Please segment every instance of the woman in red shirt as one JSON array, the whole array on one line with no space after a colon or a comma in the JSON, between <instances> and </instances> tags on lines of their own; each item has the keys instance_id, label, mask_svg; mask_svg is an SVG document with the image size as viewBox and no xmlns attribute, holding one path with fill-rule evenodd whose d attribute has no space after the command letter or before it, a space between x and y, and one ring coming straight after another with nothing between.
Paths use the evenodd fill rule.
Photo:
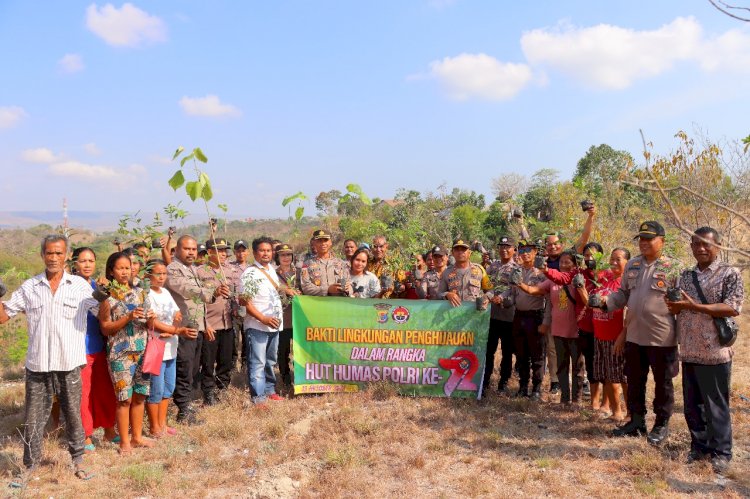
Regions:
<instances>
[{"instance_id":1,"label":"woman in red shirt","mask_svg":"<svg viewBox=\"0 0 750 499\"><path fill-rule=\"evenodd\" d=\"M594 365L594 377L604 383L604 396L612 413L610 418L618 423L624 420L625 414L620 403L620 393L627 393L627 382L624 372L624 348L625 338L623 310L607 312L597 309L593 309L593 325L595 340ZM625 248L616 248L612 251L609 262L611 270L600 273L599 280L600 287L594 292L605 299L607 295L617 291L620 287L621 279L626 265L631 253ZM588 304L588 292L583 292L583 302Z\"/></svg>"}]
</instances>

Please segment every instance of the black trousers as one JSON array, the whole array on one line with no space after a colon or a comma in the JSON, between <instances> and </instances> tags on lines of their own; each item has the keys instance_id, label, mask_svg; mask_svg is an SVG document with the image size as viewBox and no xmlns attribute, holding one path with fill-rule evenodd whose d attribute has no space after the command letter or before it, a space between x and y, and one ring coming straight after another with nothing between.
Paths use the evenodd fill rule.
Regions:
<instances>
[{"instance_id":1,"label":"black trousers","mask_svg":"<svg viewBox=\"0 0 750 499\"><path fill-rule=\"evenodd\" d=\"M293 333L293 328L283 329L279 334L278 353L278 365L281 378L284 384L291 385L293 382L293 367L290 361Z\"/></svg>"},{"instance_id":2,"label":"black trousers","mask_svg":"<svg viewBox=\"0 0 750 499\"><path fill-rule=\"evenodd\" d=\"M485 369L483 383L483 390L487 389L494 369L495 355L499 343L501 355L499 389L501 389L506 385L512 374L512 356L515 350L514 346L513 329L513 322L490 319L489 331L486 355Z\"/></svg>"},{"instance_id":3,"label":"black trousers","mask_svg":"<svg viewBox=\"0 0 750 499\"><path fill-rule=\"evenodd\" d=\"M595 379L594 372L595 339L594 333L585 331L579 329L578 333L579 335L579 353L583 356L586 372L586 377L591 384L600 381Z\"/></svg>"},{"instance_id":4,"label":"black trousers","mask_svg":"<svg viewBox=\"0 0 750 499\"><path fill-rule=\"evenodd\" d=\"M45 427L50 416L52 406L53 396L57 394L61 414L64 418L68 449L74 464L79 464L82 460L84 452L84 442L85 436L81 418L81 399L82 391L81 368L77 367L70 371L36 372L25 369L25 414L23 435L24 447L23 462L26 467L30 468L38 465L41 461Z\"/></svg>"},{"instance_id":5,"label":"black trousers","mask_svg":"<svg viewBox=\"0 0 750 499\"><path fill-rule=\"evenodd\" d=\"M557 374L560 385L561 397L560 402L571 402L571 385L570 376L572 363L572 376L573 380L572 389L572 401L577 402L581 401L581 389L583 381L583 377L579 360L581 353L582 340L580 338L566 338L554 336L557 365Z\"/></svg>"},{"instance_id":6,"label":"black trousers","mask_svg":"<svg viewBox=\"0 0 750 499\"><path fill-rule=\"evenodd\" d=\"M514 316L513 333L517 363L520 365L519 374L520 382L519 387L523 389L527 388L531 377L533 390L538 390L542 382L545 370L546 354L546 335L537 331L543 320L543 310L527 311L517 311Z\"/></svg>"},{"instance_id":7,"label":"black trousers","mask_svg":"<svg viewBox=\"0 0 750 499\"><path fill-rule=\"evenodd\" d=\"M731 362L715 365L707 365L682 362L682 375L685 418L691 435L691 449L704 454L718 455L731 459L732 455L732 432L729 405L731 366Z\"/></svg>"},{"instance_id":8,"label":"black trousers","mask_svg":"<svg viewBox=\"0 0 750 499\"><path fill-rule=\"evenodd\" d=\"M667 424L672 414L674 406L674 389L672 379L678 374L679 366L677 359L677 346L664 347L654 346L643 346L630 342L625 343L625 371L628 381L628 396L627 401L628 409L631 415L646 416L646 387L649 369L652 371L655 384L655 395L653 403L653 410L656 416L656 424Z\"/></svg>"},{"instance_id":9,"label":"black trousers","mask_svg":"<svg viewBox=\"0 0 750 499\"><path fill-rule=\"evenodd\" d=\"M201 372L202 374L201 385L204 397L208 397L217 389L222 390L228 388L231 382L231 374L234 366L233 361L233 356L235 345L235 340L234 329L216 330L214 341L208 341L204 339L201 355Z\"/></svg>"},{"instance_id":10,"label":"black trousers","mask_svg":"<svg viewBox=\"0 0 750 499\"><path fill-rule=\"evenodd\" d=\"M201 355L204 336L204 332L199 332L197 338L191 339L180 337L178 345L176 368L176 380L173 398L175 404L181 412L187 410L192 399L193 381L200 368Z\"/></svg>"}]
</instances>

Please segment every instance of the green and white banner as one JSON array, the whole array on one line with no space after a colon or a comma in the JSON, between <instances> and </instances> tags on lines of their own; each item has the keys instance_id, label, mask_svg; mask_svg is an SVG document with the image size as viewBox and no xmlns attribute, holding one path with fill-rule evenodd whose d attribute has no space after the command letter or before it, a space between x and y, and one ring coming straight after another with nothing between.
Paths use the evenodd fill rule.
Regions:
<instances>
[{"instance_id":1,"label":"green and white banner","mask_svg":"<svg viewBox=\"0 0 750 499\"><path fill-rule=\"evenodd\" d=\"M453 308L448 301L356 299L339 297L298 296L293 299L295 393L355 392L370 383L396 383L403 395L463 397L480 397L490 316L489 310L477 311L474 303L466 303Z\"/></svg>"}]
</instances>

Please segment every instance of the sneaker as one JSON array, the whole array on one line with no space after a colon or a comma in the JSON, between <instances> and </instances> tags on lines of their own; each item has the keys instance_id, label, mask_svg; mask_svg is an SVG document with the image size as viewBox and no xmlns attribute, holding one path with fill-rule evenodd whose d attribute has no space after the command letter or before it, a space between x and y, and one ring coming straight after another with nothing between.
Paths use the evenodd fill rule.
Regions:
<instances>
[{"instance_id":1,"label":"sneaker","mask_svg":"<svg viewBox=\"0 0 750 499\"><path fill-rule=\"evenodd\" d=\"M537 402L542 400L541 392L538 390L533 390L530 397L532 401Z\"/></svg>"},{"instance_id":2,"label":"sneaker","mask_svg":"<svg viewBox=\"0 0 750 499\"><path fill-rule=\"evenodd\" d=\"M691 464L707 459L709 455L698 450L691 450L688 454L686 461L686 464Z\"/></svg>"},{"instance_id":3,"label":"sneaker","mask_svg":"<svg viewBox=\"0 0 750 499\"><path fill-rule=\"evenodd\" d=\"M559 382L552 382L550 385L549 393L553 395L559 394L560 390L560 386Z\"/></svg>"},{"instance_id":4,"label":"sneaker","mask_svg":"<svg viewBox=\"0 0 750 499\"><path fill-rule=\"evenodd\" d=\"M528 387L522 387L524 388L519 388L519 390L515 393L514 397L518 398L525 397L529 397L529 394Z\"/></svg>"},{"instance_id":5,"label":"sneaker","mask_svg":"<svg viewBox=\"0 0 750 499\"><path fill-rule=\"evenodd\" d=\"M218 404L218 399L215 393L210 393L204 397L204 406L213 406Z\"/></svg>"},{"instance_id":6,"label":"sneaker","mask_svg":"<svg viewBox=\"0 0 750 499\"><path fill-rule=\"evenodd\" d=\"M656 423L649 434L648 433L647 439L648 443L655 446L660 446L667 438L669 434L668 424L662 424Z\"/></svg>"},{"instance_id":7,"label":"sneaker","mask_svg":"<svg viewBox=\"0 0 750 499\"><path fill-rule=\"evenodd\" d=\"M266 397L268 400L277 401L284 401L285 399L285 398L275 393L274 393Z\"/></svg>"},{"instance_id":8,"label":"sneaker","mask_svg":"<svg viewBox=\"0 0 750 499\"><path fill-rule=\"evenodd\" d=\"M191 426L195 426L203 424L203 421L198 418L194 410L190 409L185 410L180 410L177 415L176 419L177 423L186 425Z\"/></svg>"},{"instance_id":9,"label":"sneaker","mask_svg":"<svg viewBox=\"0 0 750 499\"><path fill-rule=\"evenodd\" d=\"M589 379L585 379L582 386L582 392L584 396L589 396L591 395L590 388L590 384L588 380Z\"/></svg>"},{"instance_id":10,"label":"sneaker","mask_svg":"<svg viewBox=\"0 0 750 499\"><path fill-rule=\"evenodd\" d=\"M728 470L730 463L728 457L716 455L711 460L711 464L713 471L717 474L724 475Z\"/></svg>"}]
</instances>

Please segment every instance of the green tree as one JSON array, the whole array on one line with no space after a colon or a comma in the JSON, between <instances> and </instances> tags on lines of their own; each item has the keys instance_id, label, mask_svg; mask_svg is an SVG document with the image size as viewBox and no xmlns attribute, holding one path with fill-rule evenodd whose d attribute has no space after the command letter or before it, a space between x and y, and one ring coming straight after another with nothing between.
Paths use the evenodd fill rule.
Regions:
<instances>
[{"instance_id":1,"label":"green tree","mask_svg":"<svg viewBox=\"0 0 750 499\"><path fill-rule=\"evenodd\" d=\"M578 161L576 171L572 180L575 185L592 196L599 197L603 194L608 184L615 183L633 167L634 161L629 152L614 149L605 143L598 146L591 146L582 158Z\"/></svg>"}]
</instances>

